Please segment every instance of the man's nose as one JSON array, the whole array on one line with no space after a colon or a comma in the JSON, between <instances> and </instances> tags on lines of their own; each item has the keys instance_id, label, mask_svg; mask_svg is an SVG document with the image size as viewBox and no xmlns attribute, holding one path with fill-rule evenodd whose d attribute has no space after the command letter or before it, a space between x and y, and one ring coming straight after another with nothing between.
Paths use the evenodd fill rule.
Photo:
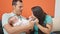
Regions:
<instances>
[{"instance_id":1,"label":"man's nose","mask_svg":"<svg viewBox=\"0 0 60 34\"><path fill-rule=\"evenodd\" d=\"M21 10L23 9L22 7Z\"/></svg>"}]
</instances>

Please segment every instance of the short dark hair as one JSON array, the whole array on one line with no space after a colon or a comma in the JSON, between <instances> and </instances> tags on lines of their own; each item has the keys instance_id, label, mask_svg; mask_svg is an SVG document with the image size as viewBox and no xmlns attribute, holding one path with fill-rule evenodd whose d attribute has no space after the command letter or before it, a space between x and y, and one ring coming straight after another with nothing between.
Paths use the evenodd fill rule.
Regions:
<instances>
[{"instance_id":1,"label":"short dark hair","mask_svg":"<svg viewBox=\"0 0 60 34\"><path fill-rule=\"evenodd\" d=\"M12 3L12 5L16 5L16 2L19 1L22 3L22 0L13 0Z\"/></svg>"}]
</instances>

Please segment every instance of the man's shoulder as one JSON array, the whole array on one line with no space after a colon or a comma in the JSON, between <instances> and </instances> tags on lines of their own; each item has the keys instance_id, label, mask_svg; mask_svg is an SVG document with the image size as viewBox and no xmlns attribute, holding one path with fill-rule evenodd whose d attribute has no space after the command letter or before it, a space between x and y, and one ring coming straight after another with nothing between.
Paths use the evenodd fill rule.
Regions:
<instances>
[{"instance_id":1,"label":"man's shoulder","mask_svg":"<svg viewBox=\"0 0 60 34\"><path fill-rule=\"evenodd\" d=\"M11 13L5 13L1 16L4 17L9 17L14 15Z\"/></svg>"},{"instance_id":2,"label":"man's shoulder","mask_svg":"<svg viewBox=\"0 0 60 34\"><path fill-rule=\"evenodd\" d=\"M1 16L3 17L8 16L8 13L5 13Z\"/></svg>"},{"instance_id":3,"label":"man's shoulder","mask_svg":"<svg viewBox=\"0 0 60 34\"><path fill-rule=\"evenodd\" d=\"M11 13L4 13L2 16L2 20L6 20L5 21L9 19L11 17L10 14Z\"/></svg>"}]
</instances>

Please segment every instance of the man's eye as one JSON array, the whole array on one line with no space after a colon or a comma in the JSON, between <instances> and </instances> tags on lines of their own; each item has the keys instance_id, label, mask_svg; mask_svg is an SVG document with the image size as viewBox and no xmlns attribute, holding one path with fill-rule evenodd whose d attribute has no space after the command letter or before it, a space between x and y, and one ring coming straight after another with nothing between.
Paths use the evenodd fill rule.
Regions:
<instances>
[{"instance_id":1,"label":"man's eye","mask_svg":"<svg viewBox=\"0 0 60 34\"><path fill-rule=\"evenodd\" d=\"M19 7L22 8L22 6Z\"/></svg>"}]
</instances>

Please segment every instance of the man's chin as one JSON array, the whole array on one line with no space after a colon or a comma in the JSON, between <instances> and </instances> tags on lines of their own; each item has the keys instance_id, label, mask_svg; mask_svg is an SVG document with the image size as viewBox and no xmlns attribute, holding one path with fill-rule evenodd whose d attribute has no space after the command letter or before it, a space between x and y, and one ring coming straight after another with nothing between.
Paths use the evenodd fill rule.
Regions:
<instances>
[{"instance_id":1,"label":"man's chin","mask_svg":"<svg viewBox=\"0 0 60 34\"><path fill-rule=\"evenodd\" d=\"M17 14L17 16L20 16L22 14Z\"/></svg>"}]
</instances>

